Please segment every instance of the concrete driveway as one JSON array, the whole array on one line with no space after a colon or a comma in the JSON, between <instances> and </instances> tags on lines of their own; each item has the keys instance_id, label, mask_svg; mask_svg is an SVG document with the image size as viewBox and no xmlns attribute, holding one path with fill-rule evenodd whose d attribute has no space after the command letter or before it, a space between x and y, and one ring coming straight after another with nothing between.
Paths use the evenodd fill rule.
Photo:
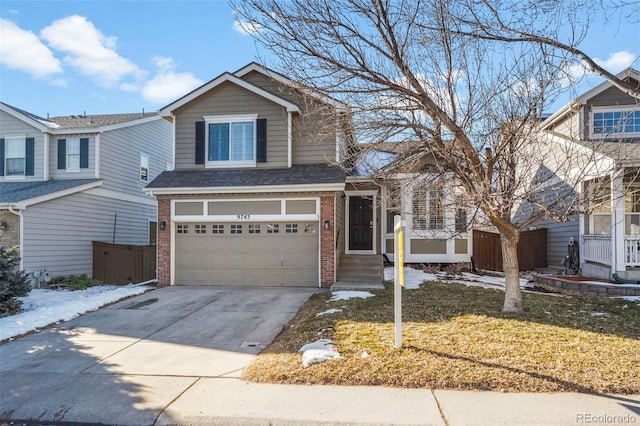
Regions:
<instances>
[{"instance_id":1,"label":"concrete driveway","mask_svg":"<svg viewBox=\"0 0 640 426\"><path fill-rule=\"evenodd\" d=\"M33 420L43 422L65 422L140 425L153 424L183 394L203 378L237 378L260 350L270 343L316 289L294 288L180 286L161 288L83 316L49 329L0 346L0 420Z\"/></svg>"}]
</instances>

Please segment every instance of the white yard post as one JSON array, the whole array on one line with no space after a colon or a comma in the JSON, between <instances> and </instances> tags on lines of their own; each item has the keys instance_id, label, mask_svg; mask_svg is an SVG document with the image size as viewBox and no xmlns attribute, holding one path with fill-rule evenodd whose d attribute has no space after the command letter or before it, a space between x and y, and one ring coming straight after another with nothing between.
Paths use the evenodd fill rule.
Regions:
<instances>
[{"instance_id":1,"label":"white yard post","mask_svg":"<svg viewBox=\"0 0 640 426\"><path fill-rule=\"evenodd\" d=\"M395 333L395 347L398 348L402 347L402 305L401 292L404 285L404 241L405 221L401 219L401 215L394 216L394 311Z\"/></svg>"}]
</instances>

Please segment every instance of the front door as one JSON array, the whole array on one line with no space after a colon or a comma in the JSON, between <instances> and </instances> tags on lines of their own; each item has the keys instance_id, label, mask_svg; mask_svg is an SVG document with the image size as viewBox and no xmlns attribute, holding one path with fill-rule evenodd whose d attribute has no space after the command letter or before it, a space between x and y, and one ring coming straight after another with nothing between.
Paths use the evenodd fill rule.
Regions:
<instances>
[{"instance_id":1,"label":"front door","mask_svg":"<svg viewBox=\"0 0 640 426\"><path fill-rule=\"evenodd\" d=\"M349 251L369 251L373 250L373 201L372 197L359 197L349 197Z\"/></svg>"}]
</instances>

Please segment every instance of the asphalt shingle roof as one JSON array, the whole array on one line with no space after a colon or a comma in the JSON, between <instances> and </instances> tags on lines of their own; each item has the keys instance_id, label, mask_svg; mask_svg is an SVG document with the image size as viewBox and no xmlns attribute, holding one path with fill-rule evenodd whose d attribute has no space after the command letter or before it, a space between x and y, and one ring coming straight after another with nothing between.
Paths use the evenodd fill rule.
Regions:
<instances>
[{"instance_id":1,"label":"asphalt shingle roof","mask_svg":"<svg viewBox=\"0 0 640 426\"><path fill-rule=\"evenodd\" d=\"M78 115L53 117L48 120L53 122L62 128L72 129L79 128L91 128L104 126L124 123L130 121L148 117L157 116L158 112L154 112L150 113L139 113L117 114L93 115Z\"/></svg>"},{"instance_id":2,"label":"asphalt shingle roof","mask_svg":"<svg viewBox=\"0 0 640 426\"><path fill-rule=\"evenodd\" d=\"M346 172L339 167L326 164L313 164L309 165L298 165L285 169L214 169L179 171L165 171L145 187L150 189L159 188L192 188L225 187L296 185L315 184L344 183L346 179Z\"/></svg>"},{"instance_id":3,"label":"asphalt shingle roof","mask_svg":"<svg viewBox=\"0 0 640 426\"><path fill-rule=\"evenodd\" d=\"M28 182L0 182L0 203L11 203L18 202L45 195L64 190L96 181L98 179L72 179L70 180L59 180Z\"/></svg>"}]
</instances>

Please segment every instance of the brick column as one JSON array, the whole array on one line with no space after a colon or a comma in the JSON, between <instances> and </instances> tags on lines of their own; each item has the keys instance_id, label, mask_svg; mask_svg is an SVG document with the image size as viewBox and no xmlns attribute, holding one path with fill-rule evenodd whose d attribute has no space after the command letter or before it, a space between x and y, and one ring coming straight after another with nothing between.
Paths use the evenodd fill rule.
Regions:
<instances>
[{"instance_id":1,"label":"brick column","mask_svg":"<svg viewBox=\"0 0 640 426\"><path fill-rule=\"evenodd\" d=\"M164 230L158 229L157 240L157 272L158 286L161 287L167 286L171 284L171 241L172 237L171 232L171 200L167 199L158 200L158 225L163 221L167 222Z\"/></svg>"},{"instance_id":2,"label":"brick column","mask_svg":"<svg viewBox=\"0 0 640 426\"><path fill-rule=\"evenodd\" d=\"M321 287L326 288L330 287L335 281L335 225L334 220L335 200L335 196L329 196L320 198L320 263ZM323 222L328 219L330 223L329 229L324 229Z\"/></svg>"}]
</instances>

